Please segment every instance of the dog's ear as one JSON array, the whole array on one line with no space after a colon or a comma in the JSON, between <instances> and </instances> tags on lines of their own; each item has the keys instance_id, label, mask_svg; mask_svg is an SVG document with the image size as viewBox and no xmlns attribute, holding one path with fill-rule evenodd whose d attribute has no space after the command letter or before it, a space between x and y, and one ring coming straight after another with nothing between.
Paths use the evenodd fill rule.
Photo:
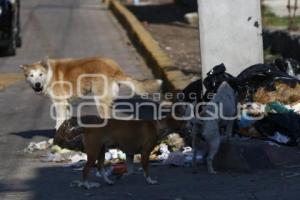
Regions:
<instances>
[{"instance_id":1,"label":"dog's ear","mask_svg":"<svg viewBox=\"0 0 300 200\"><path fill-rule=\"evenodd\" d=\"M28 69L28 65L22 64L24 65L19 65L19 68L24 70L24 71Z\"/></svg>"},{"instance_id":2,"label":"dog's ear","mask_svg":"<svg viewBox=\"0 0 300 200\"><path fill-rule=\"evenodd\" d=\"M41 65L42 65L46 68L50 67L49 66L49 58L50 57L46 56L41 60Z\"/></svg>"}]
</instances>

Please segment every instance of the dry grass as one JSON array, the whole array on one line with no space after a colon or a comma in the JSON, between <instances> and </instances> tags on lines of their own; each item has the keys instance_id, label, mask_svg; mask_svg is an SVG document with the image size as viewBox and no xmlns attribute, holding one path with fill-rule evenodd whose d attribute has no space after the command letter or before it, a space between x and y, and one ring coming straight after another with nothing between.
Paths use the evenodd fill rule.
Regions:
<instances>
[{"instance_id":1,"label":"dry grass","mask_svg":"<svg viewBox=\"0 0 300 200\"><path fill-rule=\"evenodd\" d=\"M254 95L253 98L254 101L257 102L265 104L269 102L278 101L284 104L288 104L288 105L296 103L300 101L300 84L298 84L293 88L288 85L284 83L278 83L280 82L274 84L276 89L275 91L269 91L265 89L267 88L259 88Z\"/></svg>"},{"instance_id":2,"label":"dry grass","mask_svg":"<svg viewBox=\"0 0 300 200\"><path fill-rule=\"evenodd\" d=\"M3 73L5 74L0 74L0 91L2 91L7 87L18 82L22 80L24 80L24 78L23 74L19 73Z\"/></svg>"}]
</instances>

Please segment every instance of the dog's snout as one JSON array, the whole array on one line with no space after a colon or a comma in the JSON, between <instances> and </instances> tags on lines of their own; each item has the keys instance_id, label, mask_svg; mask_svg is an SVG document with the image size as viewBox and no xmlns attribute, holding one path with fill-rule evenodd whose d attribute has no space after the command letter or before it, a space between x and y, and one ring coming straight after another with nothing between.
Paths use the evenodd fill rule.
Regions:
<instances>
[{"instance_id":1,"label":"dog's snout","mask_svg":"<svg viewBox=\"0 0 300 200\"><path fill-rule=\"evenodd\" d=\"M39 82L35 83L35 87L38 88L42 87L41 86L41 84L42 83Z\"/></svg>"}]
</instances>

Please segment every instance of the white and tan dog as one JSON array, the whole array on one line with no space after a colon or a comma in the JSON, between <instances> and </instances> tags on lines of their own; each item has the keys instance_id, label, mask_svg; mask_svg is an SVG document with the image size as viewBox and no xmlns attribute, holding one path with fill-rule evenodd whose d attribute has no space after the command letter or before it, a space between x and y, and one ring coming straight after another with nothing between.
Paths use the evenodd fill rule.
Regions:
<instances>
[{"instance_id":1,"label":"white and tan dog","mask_svg":"<svg viewBox=\"0 0 300 200\"><path fill-rule=\"evenodd\" d=\"M135 80L125 74L121 69L117 63L110 59L97 57L80 59L50 59L46 56L43 60L30 64L26 64L19 66L23 69L26 80L36 93L48 95L51 99L55 107L56 113L56 130L61 125L63 121L67 119L68 114L69 100L74 97L79 97L84 98L86 94L91 93L99 114L103 118L108 118L110 115L110 107L113 100L117 97L119 90L119 84L125 84L130 86L134 92L138 94L147 92L151 93L159 91L162 81L160 80L142 80L144 81Z\"/></svg>"}]
</instances>

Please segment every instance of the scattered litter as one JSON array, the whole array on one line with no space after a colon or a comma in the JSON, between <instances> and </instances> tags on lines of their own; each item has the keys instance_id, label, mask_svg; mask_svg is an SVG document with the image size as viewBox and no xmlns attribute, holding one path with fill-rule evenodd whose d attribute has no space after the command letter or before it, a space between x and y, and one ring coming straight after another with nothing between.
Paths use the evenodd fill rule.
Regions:
<instances>
[{"instance_id":1,"label":"scattered litter","mask_svg":"<svg viewBox=\"0 0 300 200\"><path fill-rule=\"evenodd\" d=\"M298 176L300 176L300 173L294 172L285 172L281 173L281 175L282 176L286 178L290 178Z\"/></svg>"},{"instance_id":2,"label":"scattered litter","mask_svg":"<svg viewBox=\"0 0 300 200\"><path fill-rule=\"evenodd\" d=\"M182 149L183 148L185 144L183 139L180 135L176 133L172 133L167 136L167 140L165 142L170 148L170 150L174 151L178 151Z\"/></svg>"},{"instance_id":3,"label":"scattered litter","mask_svg":"<svg viewBox=\"0 0 300 200\"><path fill-rule=\"evenodd\" d=\"M299 113L300 111L300 103L298 103L292 106L291 107L291 108L294 112Z\"/></svg>"},{"instance_id":4,"label":"scattered litter","mask_svg":"<svg viewBox=\"0 0 300 200\"><path fill-rule=\"evenodd\" d=\"M72 163L69 163L65 165L65 167L76 168L81 168L86 164L86 160L80 160L80 161Z\"/></svg>"},{"instance_id":5,"label":"scattered litter","mask_svg":"<svg viewBox=\"0 0 300 200\"><path fill-rule=\"evenodd\" d=\"M296 146L297 142L300 137L300 115L297 114L293 112L289 112L287 113L270 113L263 118L264 119L259 120L254 124L255 128L264 138L269 139L275 141L279 143L286 144L290 146ZM284 136L286 137L281 137Z\"/></svg>"},{"instance_id":6,"label":"scattered litter","mask_svg":"<svg viewBox=\"0 0 300 200\"><path fill-rule=\"evenodd\" d=\"M289 166L285 166L285 168L300 168L300 165L291 165Z\"/></svg>"},{"instance_id":7,"label":"scattered litter","mask_svg":"<svg viewBox=\"0 0 300 200\"><path fill-rule=\"evenodd\" d=\"M57 153L61 154L68 153L72 152L72 151L68 149L63 148L59 147L61 146L56 145L52 146L50 150L52 154L53 153Z\"/></svg>"},{"instance_id":8,"label":"scattered litter","mask_svg":"<svg viewBox=\"0 0 300 200\"><path fill-rule=\"evenodd\" d=\"M126 154L120 150L118 149L109 149L108 152L105 153L105 160L107 161L118 160L116 159L122 160L126 160Z\"/></svg>"},{"instance_id":9,"label":"scattered litter","mask_svg":"<svg viewBox=\"0 0 300 200\"><path fill-rule=\"evenodd\" d=\"M188 146L189 147L184 147L184 149L181 153L181 151L170 152L170 153L167 159L163 161L163 164L169 165L180 166L189 166L192 164L193 156L193 152L192 148ZM203 162L203 156L202 152L198 152L196 156L196 162Z\"/></svg>"},{"instance_id":10,"label":"scattered litter","mask_svg":"<svg viewBox=\"0 0 300 200\"><path fill-rule=\"evenodd\" d=\"M61 151L64 153L58 152L54 153L50 152L47 153L46 159L42 160L45 162L68 162L70 167L74 167L73 166L72 164L76 164L75 165L82 161L84 161L84 163L87 159L87 155L85 153L72 151Z\"/></svg>"},{"instance_id":11,"label":"scattered litter","mask_svg":"<svg viewBox=\"0 0 300 200\"><path fill-rule=\"evenodd\" d=\"M48 140L48 143L51 147L53 145L54 139L52 138Z\"/></svg>"},{"instance_id":12,"label":"scattered litter","mask_svg":"<svg viewBox=\"0 0 300 200\"><path fill-rule=\"evenodd\" d=\"M161 154L157 156L157 159L160 160L166 160L169 156L170 152L168 148L168 145L167 145L163 143L159 145L159 151Z\"/></svg>"},{"instance_id":13,"label":"scattered litter","mask_svg":"<svg viewBox=\"0 0 300 200\"><path fill-rule=\"evenodd\" d=\"M184 147L183 148L182 154L183 152L183 154L187 154L192 152L192 147L188 146Z\"/></svg>"},{"instance_id":14,"label":"scattered litter","mask_svg":"<svg viewBox=\"0 0 300 200\"><path fill-rule=\"evenodd\" d=\"M281 147L280 146L280 145L274 142L270 141L267 141L265 142L271 146Z\"/></svg>"},{"instance_id":15,"label":"scattered litter","mask_svg":"<svg viewBox=\"0 0 300 200\"><path fill-rule=\"evenodd\" d=\"M82 187L86 189L97 188L101 187L100 186L100 183L95 182L91 182L85 181L85 182L77 180L73 181L70 185L70 187Z\"/></svg>"},{"instance_id":16,"label":"scattered litter","mask_svg":"<svg viewBox=\"0 0 300 200\"><path fill-rule=\"evenodd\" d=\"M265 112L270 113L284 113L293 112L293 110L288 109L285 105L280 103L281 102L275 101L274 102L270 102L266 104L265 111Z\"/></svg>"},{"instance_id":17,"label":"scattered litter","mask_svg":"<svg viewBox=\"0 0 300 200\"><path fill-rule=\"evenodd\" d=\"M38 150L44 150L51 146L53 144L53 140L49 139L51 140L38 142L37 143L35 142L30 142L30 143L24 150L25 153L32 153Z\"/></svg>"},{"instance_id":18,"label":"scattered litter","mask_svg":"<svg viewBox=\"0 0 300 200\"><path fill-rule=\"evenodd\" d=\"M117 164L112 164L112 165L107 167L104 169L105 173L106 176L117 175L119 175L127 173L128 171L127 165L124 163L119 163ZM101 173L98 170L96 173L97 178L98 177L102 177Z\"/></svg>"},{"instance_id":19,"label":"scattered litter","mask_svg":"<svg viewBox=\"0 0 300 200\"><path fill-rule=\"evenodd\" d=\"M47 158L41 161L48 162L65 162L67 161L67 157L66 159L62 154L54 153L55 154L51 153L48 153L47 156Z\"/></svg>"},{"instance_id":20,"label":"scattered litter","mask_svg":"<svg viewBox=\"0 0 300 200\"><path fill-rule=\"evenodd\" d=\"M184 166L185 162L185 157L183 153L179 151L174 151L176 152L171 152L166 160L163 161L164 164L169 165L180 166Z\"/></svg>"},{"instance_id":21,"label":"scattered litter","mask_svg":"<svg viewBox=\"0 0 300 200\"><path fill-rule=\"evenodd\" d=\"M290 141L290 138L278 132L274 132L276 133L272 136L268 136L268 138L279 143L286 144Z\"/></svg>"},{"instance_id":22,"label":"scattered litter","mask_svg":"<svg viewBox=\"0 0 300 200\"><path fill-rule=\"evenodd\" d=\"M244 108L247 112L247 114L253 116L253 115L255 116L263 114L265 111L265 109L266 105L259 103L253 102L249 105L250 104L243 105L243 107L247 106L248 107Z\"/></svg>"},{"instance_id":23,"label":"scattered litter","mask_svg":"<svg viewBox=\"0 0 300 200\"><path fill-rule=\"evenodd\" d=\"M83 160L84 161L88 160L87 159L87 155L85 153L79 152L75 154L69 157L69 158L72 163L76 163Z\"/></svg>"}]
</instances>

